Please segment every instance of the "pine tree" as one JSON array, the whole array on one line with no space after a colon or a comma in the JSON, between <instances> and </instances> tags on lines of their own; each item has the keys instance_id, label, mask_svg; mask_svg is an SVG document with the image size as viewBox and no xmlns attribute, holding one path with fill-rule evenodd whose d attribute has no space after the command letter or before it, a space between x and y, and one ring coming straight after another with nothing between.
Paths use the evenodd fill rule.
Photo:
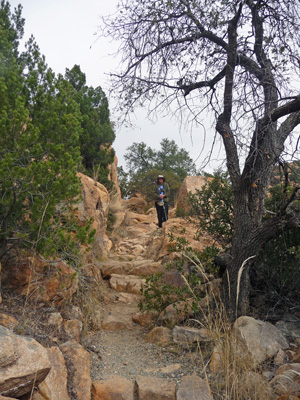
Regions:
<instances>
[{"instance_id":1,"label":"pine tree","mask_svg":"<svg viewBox=\"0 0 300 400\"><path fill-rule=\"evenodd\" d=\"M76 249L76 237L82 241L88 241L93 237L89 229L89 223L79 229L75 221L67 211L80 193L80 184L76 175L77 167L81 162L79 140L81 132L81 116L79 107L75 100L73 87L61 76L56 77L46 64L45 60L33 38L30 39L23 54L19 54L19 41L22 37L24 28L24 20L21 15L21 6L12 14L8 2L2 0L0 8L0 213L0 258L16 245L30 248L47 255L53 255L59 252L69 255Z\"/></svg>"},{"instance_id":2,"label":"pine tree","mask_svg":"<svg viewBox=\"0 0 300 400\"><path fill-rule=\"evenodd\" d=\"M113 162L114 156L114 152L111 146L115 138L113 126L110 120L110 116L108 102L106 95L100 86L95 88L86 85L86 76L81 70L79 65L75 65L71 70L66 69L65 77L70 83L76 91L76 99L80 107L80 111L82 116L81 124L82 130L79 138L80 142L80 150L82 158L82 162L86 172L92 176L96 175L98 180L105 185L109 186L107 166Z\"/></svg>"}]
</instances>

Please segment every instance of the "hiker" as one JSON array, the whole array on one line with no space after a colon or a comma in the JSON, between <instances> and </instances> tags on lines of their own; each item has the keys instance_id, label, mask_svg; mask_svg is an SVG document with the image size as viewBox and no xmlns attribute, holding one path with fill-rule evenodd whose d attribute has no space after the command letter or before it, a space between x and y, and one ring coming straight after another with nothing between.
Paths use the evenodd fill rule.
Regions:
<instances>
[{"instance_id":1,"label":"hiker","mask_svg":"<svg viewBox=\"0 0 300 400\"><path fill-rule=\"evenodd\" d=\"M158 223L159 228L162 228L162 223L168 220L168 203L170 192L169 185L165 182L165 178L163 175L159 175L156 180L154 191L155 206L157 211Z\"/></svg>"}]
</instances>

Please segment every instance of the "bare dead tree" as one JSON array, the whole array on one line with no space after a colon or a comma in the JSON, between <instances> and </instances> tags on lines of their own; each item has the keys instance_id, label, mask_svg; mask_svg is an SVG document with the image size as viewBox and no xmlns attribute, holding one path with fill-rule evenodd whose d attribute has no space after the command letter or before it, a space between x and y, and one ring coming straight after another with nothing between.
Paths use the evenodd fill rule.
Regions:
<instances>
[{"instance_id":1,"label":"bare dead tree","mask_svg":"<svg viewBox=\"0 0 300 400\"><path fill-rule=\"evenodd\" d=\"M300 86L298 81L300 62L299 48L300 40L300 5L298 0L122 0L117 12L113 17L103 19L99 34L121 40L122 68L120 73L112 75L113 88L125 115L138 106L143 106L148 102L150 108L176 106L176 111L186 109L197 121L205 109L211 109L216 115L216 130L222 139L226 154L226 159L234 194L234 233L230 252L224 258L227 270L223 284L224 296L228 310L239 315L247 313L250 286L249 270L264 243L277 236L283 231L300 225L299 215L293 211L292 203L298 198L298 188L283 203L276 214L266 219L264 203L274 166L280 159L287 139L300 123ZM244 268L239 287L239 300L237 305L237 285L238 275L242 264Z\"/></svg>"}]
</instances>

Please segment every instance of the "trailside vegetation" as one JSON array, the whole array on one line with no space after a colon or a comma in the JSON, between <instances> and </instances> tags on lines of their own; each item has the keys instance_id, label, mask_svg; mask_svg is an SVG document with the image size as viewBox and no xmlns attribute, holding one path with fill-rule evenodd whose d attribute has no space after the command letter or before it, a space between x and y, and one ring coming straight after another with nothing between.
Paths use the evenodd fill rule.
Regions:
<instances>
[{"instance_id":1,"label":"trailside vegetation","mask_svg":"<svg viewBox=\"0 0 300 400\"><path fill-rule=\"evenodd\" d=\"M123 195L126 195L137 192L142 194L150 201L153 195L153 184L159 174L164 174L170 187L170 202L173 206L176 201L178 191L182 182L187 175L196 175L196 166L186 150L178 147L174 140L163 138L160 143L160 148L157 150L147 146L144 142L134 143L128 147L124 157L126 161L128 172L125 172L123 168L119 168L119 181L121 189Z\"/></svg>"},{"instance_id":2,"label":"trailside vegetation","mask_svg":"<svg viewBox=\"0 0 300 400\"><path fill-rule=\"evenodd\" d=\"M25 22L22 16L22 7L18 6L12 13L9 3L3 0L0 4L0 195L0 258L16 247L22 247L33 250L50 258L58 256L69 259L78 251L78 243L91 243L95 233L91 228L91 221L78 225L72 212L80 196L80 182L76 175L81 165L87 162L88 157L82 148L83 139L93 131L91 121L88 128L83 124L92 114L92 103L95 107L95 113L103 114L101 130L98 125L98 118L94 118L95 137L99 134L100 130L106 144L111 144L114 137L109 121L107 101L103 92L98 87L94 92L88 87L89 104L87 113L81 106L76 89L61 75L56 75L46 63L45 59L33 37L29 39L23 52L19 51L19 43L23 36ZM89 163L101 163L101 155L106 153L105 149L100 154L96 152L89 155ZM104 165L111 160L107 155ZM108 133L106 137L104 132L107 127Z\"/></svg>"},{"instance_id":3,"label":"trailside vegetation","mask_svg":"<svg viewBox=\"0 0 300 400\"><path fill-rule=\"evenodd\" d=\"M211 2L206 0L162 0L154 2L150 0L120 0L117 13L103 19L100 35L121 40L119 52L122 56L122 69L112 76L112 87L123 111L130 113L135 107L149 105L149 111L163 108L167 112L190 116L191 123L202 124L209 111L215 118L216 134L223 144L233 195L233 226L230 252L223 257L227 272L223 281L223 297L228 312L232 319L249 312L250 272L259 253L265 244L285 231L300 226L300 218L293 208L298 195L299 186L290 195L286 192L272 217L265 218L265 200L275 164L283 161L288 151L291 160L296 157L297 148L293 147L292 133L300 123L300 98L297 80L299 75L300 11L299 2L292 0L240 0Z\"/></svg>"}]
</instances>

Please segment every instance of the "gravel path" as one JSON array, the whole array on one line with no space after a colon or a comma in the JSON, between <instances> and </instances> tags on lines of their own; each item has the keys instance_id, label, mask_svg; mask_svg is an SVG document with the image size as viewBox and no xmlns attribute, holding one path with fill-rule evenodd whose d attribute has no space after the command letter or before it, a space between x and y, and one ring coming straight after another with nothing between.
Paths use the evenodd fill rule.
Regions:
<instances>
[{"instance_id":1,"label":"gravel path","mask_svg":"<svg viewBox=\"0 0 300 400\"><path fill-rule=\"evenodd\" d=\"M201 374L203 368L201 358L197 349L192 349L186 350L179 347L175 344L164 346L145 342L145 335L149 332L150 328L144 328L137 324L133 324L131 329L115 331L109 331L103 330L88 337L85 346L91 350L92 366L92 380L100 380L110 375L118 375L133 380L139 375L155 376L168 379L177 382L185 375L189 375L193 373ZM120 315L131 320L132 315L138 311L137 302L133 302L124 303L117 300L111 301L112 296L118 296L117 293L108 289L111 295L110 299L103 309L103 317L108 314L113 315ZM132 295L134 301L135 295Z\"/></svg>"},{"instance_id":2,"label":"gravel path","mask_svg":"<svg viewBox=\"0 0 300 400\"><path fill-rule=\"evenodd\" d=\"M91 338L93 343L98 343L99 357L94 353L92 353L92 380L104 379L108 375L118 375L133 380L139 375L155 376L179 382L182 376L201 372L201 359L197 352L192 352L180 349L173 345L163 347L153 344L145 342L144 337L146 330L138 326L134 326L131 330L113 332L103 331Z\"/></svg>"}]
</instances>

